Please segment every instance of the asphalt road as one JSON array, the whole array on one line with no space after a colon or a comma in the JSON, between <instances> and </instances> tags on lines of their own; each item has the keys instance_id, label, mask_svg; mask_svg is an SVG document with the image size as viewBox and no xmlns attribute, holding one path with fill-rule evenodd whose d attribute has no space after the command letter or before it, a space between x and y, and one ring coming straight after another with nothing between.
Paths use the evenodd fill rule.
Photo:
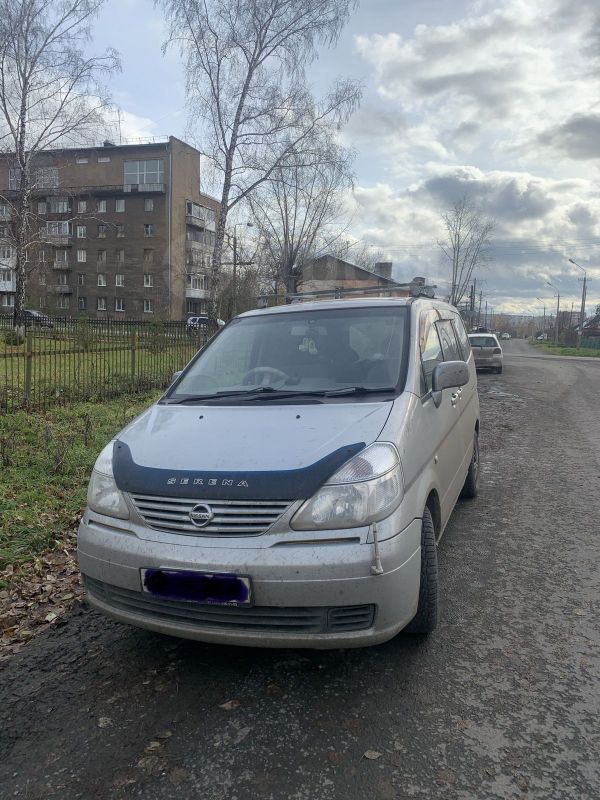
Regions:
<instances>
[{"instance_id":1,"label":"asphalt road","mask_svg":"<svg viewBox=\"0 0 600 800\"><path fill-rule=\"evenodd\" d=\"M124 798L206 800L295 800L445 798L493 800L497 798L588 799L600 797L600 636L598 610L600 579L600 363L535 358L524 342L508 342L503 376L480 376L483 417L483 484L478 500L458 505L439 549L443 616L439 628L428 640L403 636L375 649L325 652L237 650L163 638L113 623L82 609L58 628L36 639L5 666L0 689L0 797L5 798Z\"/></svg>"}]
</instances>

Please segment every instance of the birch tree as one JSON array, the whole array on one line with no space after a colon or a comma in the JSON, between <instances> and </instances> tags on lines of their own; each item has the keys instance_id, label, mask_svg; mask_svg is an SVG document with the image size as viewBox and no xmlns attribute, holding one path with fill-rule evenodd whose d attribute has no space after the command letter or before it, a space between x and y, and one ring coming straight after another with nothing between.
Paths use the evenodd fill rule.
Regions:
<instances>
[{"instance_id":1,"label":"birch tree","mask_svg":"<svg viewBox=\"0 0 600 800\"><path fill-rule=\"evenodd\" d=\"M0 201L8 210L9 220L3 238L15 253L16 291L13 318L15 328L22 325L27 276L27 254L40 240L40 221L32 210L31 199L33 190L47 186L39 157L46 151L61 146L72 146L89 142L102 126L104 112L108 106L108 99L102 85L104 79L119 66L117 54L111 50L99 56L88 56L84 49L90 37L93 21L105 0L0 0L0 154L9 175L8 191L1 189Z\"/></svg>"},{"instance_id":2,"label":"birch tree","mask_svg":"<svg viewBox=\"0 0 600 800\"><path fill-rule=\"evenodd\" d=\"M170 27L169 44L179 45L184 60L191 125L195 126L200 148L216 167L221 184L220 214L215 237L211 281L211 298L218 293L225 229L229 212L272 177L293 153L307 165L314 164L309 141L322 126L342 123L360 101L360 87L352 81L338 80L322 101L316 102L306 85L303 69L316 57L318 47L334 45L357 0L162 0Z\"/></svg>"},{"instance_id":3,"label":"birch tree","mask_svg":"<svg viewBox=\"0 0 600 800\"><path fill-rule=\"evenodd\" d=\"M353 153L333 142L333 136L329 135L322 141L316 141L312 149L314 163L306 164L306 153L293 153L272 172L270 177L249 197L249 204L263 243L262 251L271 267L272 275L276 282L284 285L287 293L295 293L297 281L304 263L319 251L330 250L341 235L348 217L344 194L351 189L353 180L352 169Z\"/></svg>"},{"instance_id":4,"label":"birch tree","mask_svg":"<svg viewBox=\"0 0 600 800\"><path fill-rule=\"evenodd\" d=\"M464 297L471 283L474 271L489 261L489 247L495 224L494 220L486 218L474 208L465 195L453 204L452 208L441 216L446 234L443 240L437 242L450 267L451 287L449 302L457 307Z\"/></svg>"}]
</instances>

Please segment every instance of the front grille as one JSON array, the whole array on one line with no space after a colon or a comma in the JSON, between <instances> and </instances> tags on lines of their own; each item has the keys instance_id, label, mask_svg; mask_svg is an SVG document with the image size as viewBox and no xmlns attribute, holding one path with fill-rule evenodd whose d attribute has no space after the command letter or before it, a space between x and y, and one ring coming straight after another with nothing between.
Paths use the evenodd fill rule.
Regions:
<instances>
[{"instance_id":1,"label":"front grille","mask_svg":"<svg viewBox=\"0 0 600 800\"><path fill-rule=\"evenodd\" d=\"M152 621L162 621L218 630L235 630L265 632L269 631L297 633L328 633L365 630L373 625L375 614L375 605L367 605L336 607L266 607L205 606L183 601L164 600L143 592L120 588L85 576L85 585L88 592L94 597L115 609L145 617Z\"/></svg>"},{"instance_id":2,"label":"front grille","mask_svg":"<svg viewBox=\"0 0 600 800\"><path fill-rule=\"evenodd\" d=\"M201 500L132 494L131 497L139 514L150 527L164 531L198 535L258 535L267 531L289 507L293 501ZM201 527L194 525L190 518L190 511L198 504L209 506L214 516L208 525Z\"/></svg>"}]
</instances>

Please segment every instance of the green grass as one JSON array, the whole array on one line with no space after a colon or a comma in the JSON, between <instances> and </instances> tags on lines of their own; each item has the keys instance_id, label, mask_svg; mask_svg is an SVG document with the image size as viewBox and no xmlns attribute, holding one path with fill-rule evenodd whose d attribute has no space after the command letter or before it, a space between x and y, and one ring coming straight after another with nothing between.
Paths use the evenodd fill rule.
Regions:
<instances>
[{"instance_id":1,"label":"green grass","mask_svg":"<svg viewBox=\"0 0 600 800\"><path fill-rule=\"evenodd\" d=\"M532 343L542 352L554 355L573 356L589 357L596 358L600 357L600 348L593 348L585 347L577 348L572 346L558 345L548 341L544 342L533 341Z\"/></svg>"},{"instance_id":2,"label":"green grass","mask_svg":"<svg viewBox=\"0 0 600 800\"><path fill-rule=\"evenodd\" d=\"M22 411L0 416L0 569L9 564L30 561L37 555L56 546L67 532L75 529L85 505L87 483L95 460L101 449L119 430L157 398L157 392L141 396L125 396L101 403L78 403L69 407L53 409L44 414L33 414Z\"/></svg>"}]
</instances>

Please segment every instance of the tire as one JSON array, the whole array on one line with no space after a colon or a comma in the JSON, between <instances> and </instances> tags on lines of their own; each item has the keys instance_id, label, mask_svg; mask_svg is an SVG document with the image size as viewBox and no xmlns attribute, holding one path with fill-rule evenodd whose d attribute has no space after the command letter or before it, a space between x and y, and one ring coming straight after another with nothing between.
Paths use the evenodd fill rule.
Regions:
<instances>
[{"instance_id":1,"label":"tire","mask_svg":"<svg viewBox=\"0 0 600 800\"><path fill-rule=\"evenodd\" d=\"M474 432L473 447L472 457L464 484L460 494L460 499L474 499L477 495L478 491L479 469L479 452L478 433Z\"/></svg>"},{"instance_id":2,"label":"tire","mask_svg":"<svg viewBox=\"0 0 600 800\"><path fill-rule=\"evenodd\" d=\"M421 561L419 599L417 612L414 618L405 628L405 632L411 634L429 634L435 629L438 619L438 575L437 552L434 525L430 510L426 507L423 513L421 533Z\"/></svg>"}]
</instances>

